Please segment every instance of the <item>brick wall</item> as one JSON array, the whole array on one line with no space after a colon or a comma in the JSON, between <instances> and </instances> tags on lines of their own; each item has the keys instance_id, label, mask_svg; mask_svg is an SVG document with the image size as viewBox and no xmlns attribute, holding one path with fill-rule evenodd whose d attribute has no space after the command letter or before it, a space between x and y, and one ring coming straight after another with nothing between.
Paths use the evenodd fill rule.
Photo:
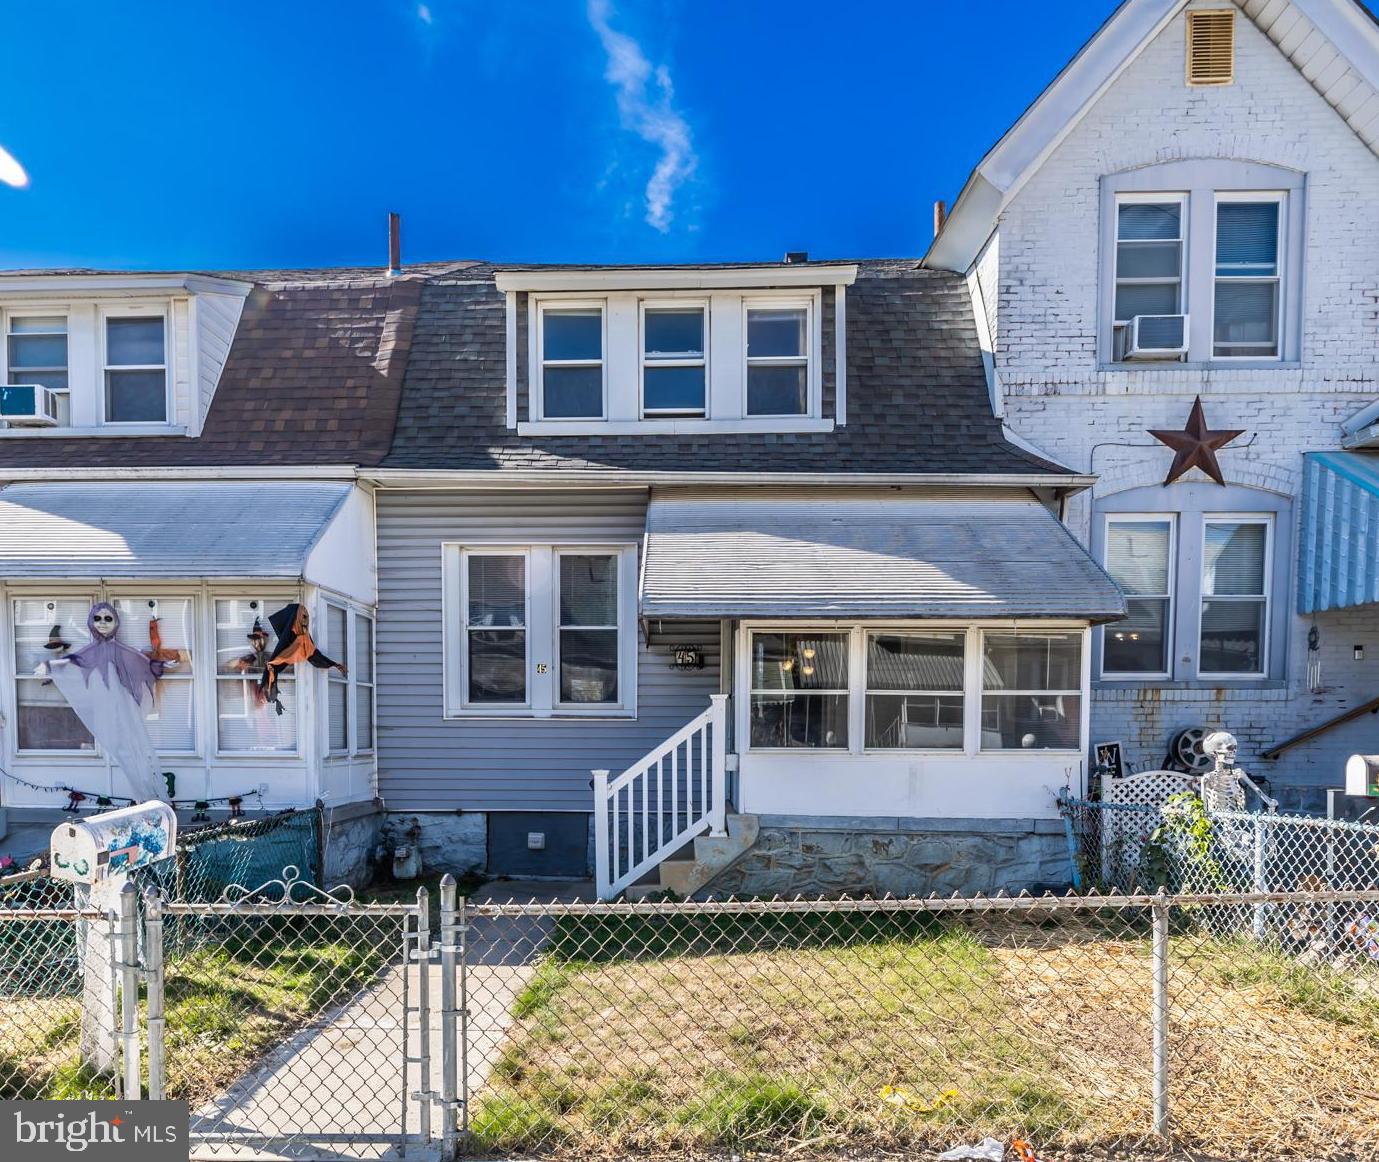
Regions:
<instances>
[{"instance_id":1,"label":"brick wall","mask_svg":"<svg viewBox=\"0 0 1379 1162\"><path fill-rule=\"evenodd\" d=\"M1236 84L1215 88L1188 88L1184 83L1184 20L1180 15L1126 70L1016 196L1000 222L997 363L1010 427L1059 462L1101 475L1097 495L1161 481L1172 453L1143 434L1148 427L1181 428L1194 395L1201 394L1212 427L1246 429L1248 433L1220 455L1228 480L1297 497L1304 451L1337 448L1340 422L1379 394L1379 160L1243 13L1237 17ZM1231 158L1291 167L1306 173L1306 239L1301 367L1260 370L1194 370L1175 366L1099 371L1096 362L1099 265L1099 177L1139 166L1188 158ZM1245 766L1270 778L1286 800L1316 808L1322 787L1340 784L1344 757L1356 750L1379 751L1379 719L1367 716L1273 762L1258 759L1260 749L1379 692L1379 611L1354 611L1320 616L1323 693L1313 694L1305 684L1308 619L1290 618L1287 689L1192 690L1157 687L1097 691L1092 702L1093 739L1124 738L1130 759L1156 766L1173 731L1187 725L1224 726L1240 736ZM1084 493L1070 507L1069 524L1085 540L1090 525L1091 499ZM1356 643L1367 645L1365 663L1350 658Z\"/></svg>"}]
</instances>

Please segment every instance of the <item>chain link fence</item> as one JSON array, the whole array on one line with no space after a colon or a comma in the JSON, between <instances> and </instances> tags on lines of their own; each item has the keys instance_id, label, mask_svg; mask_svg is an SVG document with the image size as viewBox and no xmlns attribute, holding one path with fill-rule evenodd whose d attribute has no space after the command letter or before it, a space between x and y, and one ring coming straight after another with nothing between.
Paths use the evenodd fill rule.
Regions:
<instances>
[{"instance_id":1,"label":"chain link fence","mask_svg":"<svg viewBox=\"0 0 1379 1162\"><path fill-rule=\"evenodd\" d=\"M1379 1157L1379 962L1351 928L1379 909L1379 893L1300 894L609 905L480 905L467 910L467 942L461 964L466 1000L467 1149L478 1157L770 1153L926 1156L985 1138L1028 1143L1040 1158L1305 1156L1338 1160ZM1314 919L1326 932L1325 953L1305 958L1291 941L1255 937L1249 919L1261 905Z\"/></svg>"}]
</instances>

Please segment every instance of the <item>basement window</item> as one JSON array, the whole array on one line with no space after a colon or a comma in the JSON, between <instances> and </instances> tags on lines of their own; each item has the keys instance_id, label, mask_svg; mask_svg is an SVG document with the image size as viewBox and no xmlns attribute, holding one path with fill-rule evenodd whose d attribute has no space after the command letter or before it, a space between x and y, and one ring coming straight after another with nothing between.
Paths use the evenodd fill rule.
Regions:
<instances>
[{"instance_id":1,"label":"basement window","mask_svg":"<svg viewBox=\"0 0 1379 1162\"><path fill-rule=\"evenodd\" d=\"M1196 11L1187 13L1186 66L1186 78L1188 86L1210 86L1231 84L1234 79L1234 12L1225 9Z\"/></svg>"}]
</instances>

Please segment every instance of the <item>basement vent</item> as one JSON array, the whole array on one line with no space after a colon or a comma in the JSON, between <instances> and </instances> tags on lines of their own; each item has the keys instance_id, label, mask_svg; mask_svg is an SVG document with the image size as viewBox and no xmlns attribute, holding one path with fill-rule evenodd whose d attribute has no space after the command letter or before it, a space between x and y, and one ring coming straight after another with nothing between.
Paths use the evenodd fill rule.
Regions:
<instances>
[{"instance_id":1,"label":"basement vent","mask_svg":"<svg viewBox=\"0 0 1379 1162\"><path fill-rule=\"evenodd\" d=\"M1187 33L1186 68L1188 85L1197 86L1229 84L1233 82L1234 46L1234 10L1202 10L1187 13Z\"/></svg>"}]
</instances>

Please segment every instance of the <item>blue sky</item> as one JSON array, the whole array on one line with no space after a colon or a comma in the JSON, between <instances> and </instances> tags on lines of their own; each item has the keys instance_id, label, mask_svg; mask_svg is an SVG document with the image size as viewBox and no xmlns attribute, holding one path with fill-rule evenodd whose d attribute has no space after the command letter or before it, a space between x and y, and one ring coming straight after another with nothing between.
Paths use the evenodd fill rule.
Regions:
<instances>
[{"instance_id":1,"label":"blue sky","mask_svg":"<svg viewBox=\"0 0 1379 1162\"><path fill-rule=\"evenodd\" d=\"M480 257L506 261L688 261L777 259L789 248L828 258L921 253L929 240L933 199L954 199L970 167L1106 17L1112 0L911 2L793 0L328 0L109 3L7 0L6 42L45 48L8 54L0 144L28 181L0 154L0 267L74 265L194 270L384 262L386 210L403 214L404 260Z\"/></svg>"}]
</instances>

